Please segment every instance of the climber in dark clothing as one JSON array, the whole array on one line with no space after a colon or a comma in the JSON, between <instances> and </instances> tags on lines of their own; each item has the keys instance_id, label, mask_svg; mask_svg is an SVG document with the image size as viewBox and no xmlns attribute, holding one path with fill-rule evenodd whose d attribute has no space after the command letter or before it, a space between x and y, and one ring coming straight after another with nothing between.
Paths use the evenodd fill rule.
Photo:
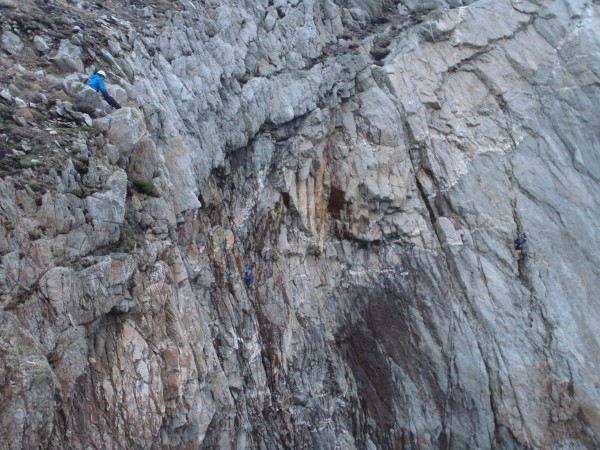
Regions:
<instances>
[{"instance_id":1,"label":"climber in dark clothing","mask_svg":"<svg viewBox=\"0 0 600 450\"><path fill-rule=\"evenodd\" d=\"M111 106L116 109L121 109L121 107L117 101L111 96L106 88L104 81L106 77L106 73L102 70L100 70L93 75L88 82L88 85L101 95L104 100Z\"/></svg>"},{"instance_id":2,"label":"climber in dark clothing","mask_svg":"<svg viewBox=\"0 0 600 450\"><path fill-rule=\"evenodd\" d=\"M528 250L527 237L525 233L521 233L518 238L514 242L514 247L518 262L523 262L527 256Z\"/></svg>"},{"instance_id":3,"label":"climber in dark clothing","mask_svg":"<svg viewBox=\"0 0 600 450\"><path fill-rule=\"evenodd\" d=\"M249 268L244 272L244 276L243 276L245 283L247 287L251 287L253 284L254 280L254 276L251 269Z\"/></svg>"}]
</instances>

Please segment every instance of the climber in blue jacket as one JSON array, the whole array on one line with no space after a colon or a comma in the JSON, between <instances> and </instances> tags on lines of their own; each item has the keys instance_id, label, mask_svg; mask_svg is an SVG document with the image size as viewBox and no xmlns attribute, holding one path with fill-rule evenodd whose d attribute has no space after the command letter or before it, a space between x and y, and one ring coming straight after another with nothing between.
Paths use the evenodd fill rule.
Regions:
<instances>
[{"instance_id":1,"label":"climber in blue jacket","mask_svg":"<svg viewBox=\"0 0 600 450\"><path fill-rule=\"evenodd\" d=\"M100 70L93 75L87 83L89 87L90 87L100 94L105 101L111 106L116 109L121 109L121 107L117 101L111 96L106 88L104 81L106 77L106 73L102 70Z\"/></svg>"},{"instance_id":2,"label":"climber in blue jacket","mask_svg":"<svg viewBox=\"0 0 600 450\"><path fill-rule=\"evenodd\" d=\"M525 233L521 233L514 242L514 247L518 262L520 263L524 262L528 254L528 248L527 237Z\"/></svg>"},{"instance_id":3,"label":"climber in blue jacket","mask_svg":"<svg viewBox=\"0 0 600 450\"><path fill-rule=\"evenodd\" d=\"M244 277L243 277L247 287L249 288L253 286L254 280L254 276L251 268L248 268L244 273Z\"/></svg>"}]
</instances>

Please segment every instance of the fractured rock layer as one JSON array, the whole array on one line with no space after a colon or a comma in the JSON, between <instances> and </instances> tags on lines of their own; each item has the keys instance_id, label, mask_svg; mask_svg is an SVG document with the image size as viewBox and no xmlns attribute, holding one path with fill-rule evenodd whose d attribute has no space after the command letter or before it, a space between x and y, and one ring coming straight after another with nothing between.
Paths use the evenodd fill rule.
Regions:
<instances>
[{"instance_id":1,"label":"fractured rock layer","mask_svg":"<svg viewBox=\"0 0 600 450\"><path fill-rule=\"evenodd\" d=\"M598 371L600 309L594 297L600 288L599 216L600 138L600 4L587 0L365 1L265 1L106 2L102 5L79 2L0 2L2 18L0 96L2 175L0 182L0 426L6 448L594 448L600 446ZM98 69L107 70L109 90L126 108L112 113L84 83ZM530 252L525 264L516 264L511 243L520 231L529 234ZM251 266L255 283L247 288L241 275Z\"/></svg>"}]
</instances>

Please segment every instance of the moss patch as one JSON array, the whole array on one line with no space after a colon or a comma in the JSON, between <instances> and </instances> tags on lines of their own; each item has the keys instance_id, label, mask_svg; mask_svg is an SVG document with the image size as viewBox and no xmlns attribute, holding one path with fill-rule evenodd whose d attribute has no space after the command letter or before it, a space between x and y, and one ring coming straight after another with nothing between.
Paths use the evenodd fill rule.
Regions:
<instances>
[{"instance_id":1,"label":"moss patch","mask_svg":"<svg viewBox=\"0 0 600 450\"><path fill-rule=\"evenodd\" d=\"M160 195L152 180L145 178L133 178L131 182L134 189L139 192L143 194L159 197Z\"/></svg>"}]
</instances>

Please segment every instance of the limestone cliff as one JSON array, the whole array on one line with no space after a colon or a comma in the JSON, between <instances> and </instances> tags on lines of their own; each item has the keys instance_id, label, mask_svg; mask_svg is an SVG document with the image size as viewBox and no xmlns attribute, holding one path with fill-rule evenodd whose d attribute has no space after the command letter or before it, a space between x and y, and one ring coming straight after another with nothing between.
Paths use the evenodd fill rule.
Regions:
<instances>
[{"instance_id":1,"label":"limestone cliff","mask_svg":"<svg viewBox=\"0 0 600 450\"><path fill-rule=\"evenodd\" d=\"M1 449L62 448L101 449L228 448L393 449L590 449L600 447L600 199L600 2L596 0L194 0L170 1L0 0L0 419ZM109 91L125 108L113 112L84 82L98 69L106 70ZM511 244L521 231L529 236L529 257L518 265ZM251 266L255 283L247 288L241 275Z\"/></svg>"}]
</instances>

